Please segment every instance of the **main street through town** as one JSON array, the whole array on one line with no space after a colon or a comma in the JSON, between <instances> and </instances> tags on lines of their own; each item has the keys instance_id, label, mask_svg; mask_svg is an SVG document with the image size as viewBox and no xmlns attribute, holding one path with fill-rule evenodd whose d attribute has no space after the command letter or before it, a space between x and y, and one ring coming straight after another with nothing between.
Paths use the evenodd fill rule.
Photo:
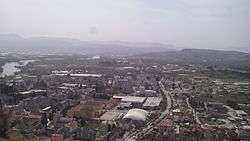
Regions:
<instances>
[{"instance_id":1,"label":"main street through town","mask_svg":"<svg viewBox=\"0 0 250 141\"><path fill-rule=\"evenodd\" d=\"M163 78L159 81L159 85L161 89L162 93L162 97L166 97L163 99L166 104L165 110L161 112L161 114L157 119L152 122L147 123L145 127L143 129L137 130L131 130L131 131L126 133L123 138L122 140L125 141L134 141L141 135L145 135L151 132L154 128L158 126L159 124L171 111L170 112L172 105L172 98L169 91L166 90L164 84L163 85L164 78Z\"/></svg>"}]
</instances>

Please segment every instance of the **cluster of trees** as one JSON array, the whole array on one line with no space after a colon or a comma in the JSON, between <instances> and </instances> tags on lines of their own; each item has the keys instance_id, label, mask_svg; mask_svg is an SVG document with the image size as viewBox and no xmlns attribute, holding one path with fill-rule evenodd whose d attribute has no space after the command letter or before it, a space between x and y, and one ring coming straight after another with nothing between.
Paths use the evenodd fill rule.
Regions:
<instances>
[{"instance_id":1,"label":"cluster of trees","mask_svg":"<svg viewBox=\"0 0 250 141\"><path fill-rule=\"evenodd\" d=\"M240 110L240 107L236 101L232 100L228 100L226 101L226 105L227 105L236 110Z\"/></svg>"},{"instance_id":2,"label":"cluster of trees","mask_svg":"<svg viewBox=\"0 0 250 141\"><path fill-rule=\"evenodd\" d=\"M15 84L11 85L8 85L4 83L0 83L0 97L5 100L1 102L4 102L2 103L9 104L16 104L17 101L15 100L17 100L15 96L16 89L15 88Z\"/></svg>"},{"instance_id":3,"label":"cluster of trees","mask_svg":"<svg viewBox=\"0 0 250 141\"><path fill-rule=\"evenodd\" d=\"M0 111L0 138L6 138L7 136L7 132L9 128L9 123L10 113L7 112L2 110L1 108Z\"/></svg>"},{"instance_id":4,"label":"cluster of trees","mask_svg":"<svg viewBox=\"0 0 250 141\"><path fill-rule=\"evenodd\" d=\"M3 68L2 67L4 64L5 63L0 61L0 75L3 71Z\"/></svg>"},{"instance_id":5,"label":"cluster of trees","mask_svg":"<svg viewBox=\"0 0 250 141\"><path fill-rule=\"evenodd\" d=\"M14 85L11 85L11 86L4 84L6 83L1 83L0 86L0 94L10 94L15 92Z\"/></svg>"},{"instance_id":6,"label":"cluster of trees","mask_svg":"<svg viewBox=\"0 0 250 141\"><path fill-rule=\"evenodd\" d=\"M96 88L95 89L97 93L103 93L105 90L105 84L103 82L99 81L97 81L96 84Z\"/></svg>"},{"instance_id":7,"label":"cluster of trees","mask_svg":"<svg viewBox=\"0 0 250 141\"><path fill-rule=\"evenodd\" d=\"M82 107L79 113L75 113L73 117L76 119L77 119L78 125L80 127L84 127L87 123L87 121L91 119L94 115L94 111L93 106L89 105L85 105L87 106Z\"/></svg>"},{"instance_id":8,"label":"cluster of trees","mask_svg":"<svg viewBox=\"0 0 250 141\"><path fill-rule=\"evenodd\" d=\"M48 85L47 84L44 80L42 80L38 81L38 82L34 84L34 88L39 89L47 89Z\"/></svg>"}]
</instances>

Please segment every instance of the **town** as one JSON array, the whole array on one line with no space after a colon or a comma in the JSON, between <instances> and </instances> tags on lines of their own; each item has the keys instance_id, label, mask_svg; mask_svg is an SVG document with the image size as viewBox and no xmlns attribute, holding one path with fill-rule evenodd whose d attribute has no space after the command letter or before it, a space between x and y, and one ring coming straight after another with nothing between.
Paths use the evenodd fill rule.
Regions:
<instances>
[{"instance_id":1,"label":"town","mask_svg":"<svg viewBox=\"0 0 250 141\"><path fill-rule=\"evenodd\" d=\"M205 65L156 62L138 57L129 57L115 56L111 57L103 56L65 55L47 55L33 56L1 54L3 58L6 58L15 63L14 68L19 70L9 74L4 72L8 69L9 62L2 66L3 70L0 80L0 127L1 137L15 141L20 140L34 140L69 141L73 140L94 141L208 141L225 141L250 140L250 98L248 95L250 92L250 81L246 79L229 78L222 74L218 75L214 74L215 69Z\"/></svg>"}]
</instances>

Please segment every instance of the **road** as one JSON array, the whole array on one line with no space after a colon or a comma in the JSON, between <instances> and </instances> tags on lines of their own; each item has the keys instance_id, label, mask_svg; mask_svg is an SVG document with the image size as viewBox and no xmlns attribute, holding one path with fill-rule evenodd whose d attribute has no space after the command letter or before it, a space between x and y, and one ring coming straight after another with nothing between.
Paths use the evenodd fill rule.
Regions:
<instances>
[{"instance_id":1,"label":"road","mask_svg":"<svg viewBox=\"0 0 250 141\"><path fill-rule=\"evenodd\" d=\"M162 81L165 79L163 78L159 81L159 85L162 91L162 96L165 96L167 101L167 104L165 109L161 114L154 122L150 123L147 124L144 129L138 130L133 130L125 134L122 140L125 141L135 141L138 137L138 135L144 135L150 133L155 128L153 127L157 127L160 122L170 113L170 110L172 106L172 99L170 94L169 91L166 90L164 84L163 86Z\"/></svg>"},{"instance_id":2,"label":"road","mask_svg":"<svg viewBox=\"0 0 250 141\"><path fill-rule=\"evenodd\" d=\"M163 78L159 81L159 85L163 93L166 97L167 101L167 105L165 110L166 111L162 112L161 116L163 116L163 119L168 113L169 115L170 110L172 106L172 99L170 95L169 91L166 90L164 85L162 84Z\"/></svg>"},{"instance_id":3,"label":"road","mask_svg":"<svg viewBox=\"0 0 250 141\"><path fill-rule=\"evenodd\" d=\"M201 122L196 114L195 110L194 110L190 104L189 97L188 99L187 97L186 102L188 106L190 110L191 108L193 116L197 124L201 126L203 128L204 128Z\"/></svg>"}]
</instances>

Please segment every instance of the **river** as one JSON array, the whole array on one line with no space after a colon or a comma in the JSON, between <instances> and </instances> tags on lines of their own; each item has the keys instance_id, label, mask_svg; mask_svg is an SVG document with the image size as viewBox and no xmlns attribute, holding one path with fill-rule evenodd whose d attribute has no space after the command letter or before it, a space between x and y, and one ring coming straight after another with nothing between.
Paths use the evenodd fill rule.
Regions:
<instances>
[{"instance_id":1,"label":"river","mask_svg":"<svg viewBox=\"0 0 250 141\"><path fill-rule=\"evenodd\" d=\"M6 63L3 67L2 65L3 71L0 76L1 77L14 75L15 73L21 71L20 68L17 68L21 66L26 66L28 63L36 61L37 60L21 60L23 61L15 62L10 62Z\"/></svg>"}]
</instances>

